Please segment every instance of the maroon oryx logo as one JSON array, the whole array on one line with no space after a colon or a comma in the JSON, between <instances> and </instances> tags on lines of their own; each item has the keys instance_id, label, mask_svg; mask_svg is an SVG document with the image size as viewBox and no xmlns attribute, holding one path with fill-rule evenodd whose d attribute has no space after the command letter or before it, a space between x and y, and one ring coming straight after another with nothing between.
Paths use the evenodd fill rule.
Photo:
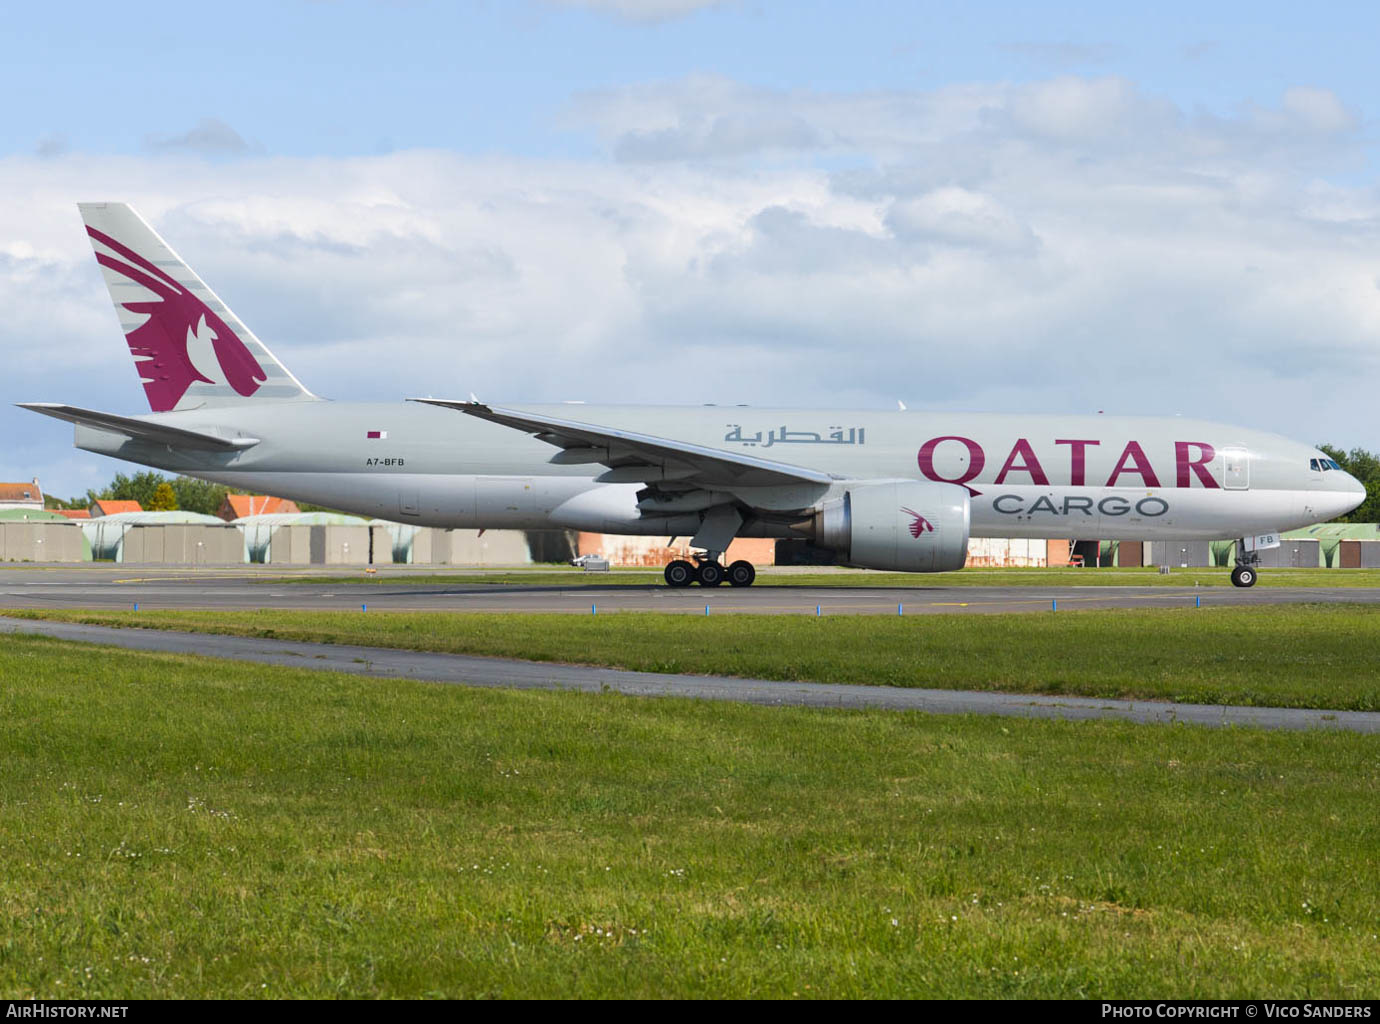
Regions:
<instances>
[{"instance_id":1,"label":"maroon oryx logo","mask_svg":"<svg viewBox=\"0 0 1380 1024\"><path fill-rule=\"evenodd\" d=\"M912 521L909 527L909 532L913 538L919 539L924 532L933 532L934 528L931 523L920 514L909 508L902 507L900 511L912 517Z\"/></svg>"},{"instance_id":2,"label":"maroon oryx logo","mask_svg":"<svg viewBox=\"0 0 1380 1024\"><path fill-rule=\"evenodd\" d=\"M155 295L153 300L116 301L128 311L146 316L145 321L127 333L127 343L136 360L151 409L156 412L172 411L193 383L224 384L243 397L253 395L267 379L265 371L230 327L193 292L151 261L97 229L88 227L88 234L116 256L97 251L97 262ZM190 349L195 345L199 361Z\"/></svg>"}]
</instances>

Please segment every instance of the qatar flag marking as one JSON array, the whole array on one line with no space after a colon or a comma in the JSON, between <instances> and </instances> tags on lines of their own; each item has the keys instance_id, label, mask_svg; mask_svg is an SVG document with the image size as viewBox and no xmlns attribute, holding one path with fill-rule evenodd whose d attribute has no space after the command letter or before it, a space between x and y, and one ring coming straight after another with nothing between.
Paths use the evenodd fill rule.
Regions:
<instances>
[{"instance_id":1,"label":"qatar flag marking","mask_svg":"<svg viewBox=\"0 0 1380 1024\"><path fill-rule=\"evenodd\" d=\"M367 432L367 439L387 439L387 432L379 430L371 430Z\"/></svg>"}]
</instances>

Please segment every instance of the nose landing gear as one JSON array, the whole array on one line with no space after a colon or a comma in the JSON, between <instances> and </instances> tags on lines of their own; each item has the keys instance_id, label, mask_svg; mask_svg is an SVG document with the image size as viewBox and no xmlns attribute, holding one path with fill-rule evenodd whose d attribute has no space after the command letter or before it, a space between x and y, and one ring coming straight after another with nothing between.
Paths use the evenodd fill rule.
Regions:
<instances>
[{"instance_id":1,"label":"nose landing gear","mask_svg":"<svg viewBox=\"0 0 1380 1024\"><path fill-rule=\"evenodd\" d=\"M1254 550L1247 552L1245 538L1236 541L1236 564L1231 573L1231 581L1234 586L1241 588L1250 588L1256 583L1258 576L1257 566L1259 562L1259 554Z\"/></svg>"}]
</instances>

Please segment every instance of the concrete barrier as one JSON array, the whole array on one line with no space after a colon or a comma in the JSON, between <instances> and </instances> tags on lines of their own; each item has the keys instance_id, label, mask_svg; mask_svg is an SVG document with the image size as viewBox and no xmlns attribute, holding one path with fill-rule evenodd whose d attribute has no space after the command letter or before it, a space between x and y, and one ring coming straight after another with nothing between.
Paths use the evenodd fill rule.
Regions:
<instances>
[{"instance_id":1,"label":"concrete barrier","mask_svg":"<svg viewBox=\"0 0 1380 1024\"><path fill-rule=\"evenodd\" d=\"M387 526L379 525L372 525L368 527L369 533L369 564L378 565L388 565L393 564L395 560L394 539L392 533Z\"/></svg>"},{"instance_id":2,"label":"concrete barrier","mask_svg":"<svg viewBox=\"0 0 1380 1024\"><path fill-rule=\"evenodd\" d=\"M276 565L352 565L393 564L393 540L387 527L356 525L320 525L290 524L276 527L273 531L267 548L266 563Z\"/></svg>"},{"instance_id":3,"label":"concrete barrier","mask_svg":"<svg viewBox=\"0 0 1380 1024\"><path fill-rule=\"evenodd\" d=\"M530 551L523 532L510 530L487 531L481 537L479 531L456 529L450 530L431 529L419 532L413 543L413 564L425 564L459 566L530 565ZM426 545L430 547L429 564L417 556ZM422 540L422 534L430 534L426 541Z\"/></svg>"},{"instance_id":4,"label":"concrete barrier","mask_svg":"<svg viewBox=\"0 0 1380 1024\"><path fill-rule=\"evenodd\" d=\"M1258 565L1262 568L1317 568L1321 567L1320 541L1313 539L1290 540L1282 539L1281 546L1259 552L1259 560Z\"/></svg>"},{"instance_id":5,"label":"concrete barrier","mask_svg":"<svg viewBox=\"0 0 1380 1024\"><path fill-rule=\"evenodd\" d=\"M37 521L0 521L0 561L19 562L78 562L90 560L89 548L84 542L82 531L73 523Z\"/></svg>"},{"instance_id":6,"label":"concrete barrier","mask_svg":"<svg viewBox=\"0 0 1380 1024\"><path fill-rule=\"evenodd\" d=\"M366 526L329 526L311 526L311 564L330 565L368 565L370 552L370 528Z\"/></svg>"},{"instance_id":7,"label":"concrete barrier","mask_svg":"<svg viewBox=\"0 0 1380 1024\"><path fill-rule=\"evenodd\" d=\"M125 531L116 559L122 563L180 565L216 565L239 564L244 563L244 542L242 533L232 525L214 526L195 524L162 524L158 525L130 525Z\"/></svg>"},{"instance_id":8,"label":"concrete barrier","mask_svg":"<svg viewBox=\"0 0 1380 1024\"><path fill-rule=\"evenodd\" d=\"M1152 541L1150 545L1151 557L1151 565L1177 567L1208 567L1212 566L1211 541Z\"/></svg>"},{"instance_id":9,"label":"concrete barrier","mask_svg":"<svg viewBox=\"0 0 1380 1024\"><path fill-rule=\"evenodd\" d=\"M445 531L428 528L415 529L410 542L409 556L407 560L414 564L436 564L434 554L436 546L434 542L435 537L439 534L443 535Z\"/></svg>"},{"instance_id":10,"label":"concrete barrier","mask_svg":"<svg viewBox=\"0 0 1380 1024\"><path fill-rule=\"evenodd\" d=\"M306 525L284 525L272 530L265 562L275 565L307 565L311 563L311 532L313 527Z\"/></svg>"}]
</instances>

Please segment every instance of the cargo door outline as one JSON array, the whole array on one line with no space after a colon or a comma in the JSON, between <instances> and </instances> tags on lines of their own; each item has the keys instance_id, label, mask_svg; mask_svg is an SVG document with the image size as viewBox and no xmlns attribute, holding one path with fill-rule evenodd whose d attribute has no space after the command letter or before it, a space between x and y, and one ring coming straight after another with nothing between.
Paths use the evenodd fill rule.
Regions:
<instances>
[{"instance_id":1,"label":"cargo door outline","mask_svg":"<svg viewBox=\"0 0 1380 1024\"><path fill-rule=\"evenodd\" d=\"M420 492L418 486L403 486L398 493L398 510L400 515L416 518L420 516Z\"/></svg>"}]
</instances>

